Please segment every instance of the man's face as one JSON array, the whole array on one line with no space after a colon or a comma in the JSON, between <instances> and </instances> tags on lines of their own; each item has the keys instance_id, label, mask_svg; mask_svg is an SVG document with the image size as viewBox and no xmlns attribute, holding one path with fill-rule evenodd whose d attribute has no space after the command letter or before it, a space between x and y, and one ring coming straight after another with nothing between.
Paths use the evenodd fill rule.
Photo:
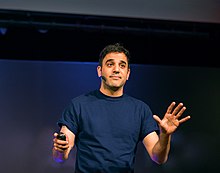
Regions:
<instances>
[{"instance_id":1,"label":"man's face","mask_svg":"<svg viewBox=\"0 0 220 173\"><path fill-rule=\"evenodd\" d=\"M102 67L100 66L98 66L97 70L99 77L105 78L102 81L104 85L105 86L116 89L123 87L128 79L130 74L130 69L128 65L128 61L127 58L124 53L120 53L115 52L111 53L110 53L105 56L102 63Z\"/></svg>"}]
</instances>

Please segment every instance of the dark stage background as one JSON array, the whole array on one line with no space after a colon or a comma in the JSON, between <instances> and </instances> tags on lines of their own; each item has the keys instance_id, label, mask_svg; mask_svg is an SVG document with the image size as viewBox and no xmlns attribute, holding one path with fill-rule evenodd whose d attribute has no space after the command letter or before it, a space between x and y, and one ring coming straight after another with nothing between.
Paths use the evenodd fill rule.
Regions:
<instances>
[{"instance_id":1,"label":"dark stage background","mask_svg":"<svg viewBox=\"0 0 220 173\"><path fill-rule=\"evenodd\" d=\"M91 1L87 0L65 0L61 1L55 0L39 1L27 0L10 0L6 1L0 0L0 59L46 60L96 62L97 56L102 48L107 44L118 42L123 43L132 53L132 62L138 64L190 66L219 67L220 47L220 3L216 0L199 0L169 0L165 1L151 0L114 0L110 1L96 0Z\"/></svg>"},{"instance_id":2,"label":"dark stage background","mask_svg":"<svg viewBox=\"0 0 220 173\"><path fill-rule=\"evenodd\" d=\"M51 154L53 134L57 129L56 122L66 104L75 96L99 87L99 79L96 73L96 67L100 50L107 44L119 42L129 49L131 53L132 73L125 90L128 94L141 99L150 105L154 113L162 117L171 101L182 102L187 106L186 115L191 114L192 119L181 126L173 136L170 157L165 165L158 166L152 162L140 143L138 148L135 173L145 173L149 172L160 173L182 173L213 172L218 168L220 137L219 119L220 87L220 5L218 0L186 0L150 1L140 0L134 1L130 0L106 1L96 0L92 1L84 0L52 0L42 1L20 0L6 1L0 0L0 120L1 124L0 129L2 133L0 149L1 156L0 161L1 172L8 173L53 173L69 173L74 171L75 151L71 152L72 156L65 164L58 164L53 161Z\"/></svg>"},{"instance_id":3,"label":"dark stage background","mask_svg":"<svg viewBox=\"0 0 220 173\"><path fill-rule=\"evenodd\" d=\"M0 163L1 171L5 173L17 172L18 173L29 172L33 173L64 172L73 172L74 168L74 161L75 150L67 162L63 164L58 164L53 161L51 155L53 133L58 130L56 123L65 105L69 103L70 99L80 94L99 87L99 79L96 73L96 63L76 62L60 62L38 61L10 60L0 60L0 77L1 81L0 90L0 117L2 137L0 151L1 155ZM191 114L192 119L184 124L183 123L173 136L171 145L172 145L169 161L164 165L158 166L152 162L141 144L139 146L137 156L136 169L136 173L157 172L162 172L166 173L171 172L177 173L212 172L218 168L219 135L220 129L218 125L219 115L220 89L220 69L216 68L196 67L185 67L150 65L144 65L132 64L131 68L132 73L125 89L127 93L144 101L149 104L154 113L162 117L171 101L182 102L186 105L187 109L185 115Z\"/></svg>"}]
</instances>

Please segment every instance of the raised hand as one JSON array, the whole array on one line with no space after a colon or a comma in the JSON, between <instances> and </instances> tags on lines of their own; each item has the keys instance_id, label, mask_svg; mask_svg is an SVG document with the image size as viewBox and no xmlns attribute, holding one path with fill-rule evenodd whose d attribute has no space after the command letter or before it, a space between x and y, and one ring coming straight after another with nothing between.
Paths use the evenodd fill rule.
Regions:
<instances>
[{"instance_id":1,"label":"raised hand","mask_svg":"<svg viewBox=\"0 0 220 173\"><path fill-rule=\"evenodd\" d=\"M180 118L186 109L185 105L184 107L183 104L184 103L179 103L175 108L176 103L174 102L172 102L168 108L162 120L156 115L153 115L153 117L157 122L159 126L162 133L167 134L172 134L178 127L181 123L185 122L191 118L190 116L187 116L181 119Z\"/></svg>"}]
</instances>

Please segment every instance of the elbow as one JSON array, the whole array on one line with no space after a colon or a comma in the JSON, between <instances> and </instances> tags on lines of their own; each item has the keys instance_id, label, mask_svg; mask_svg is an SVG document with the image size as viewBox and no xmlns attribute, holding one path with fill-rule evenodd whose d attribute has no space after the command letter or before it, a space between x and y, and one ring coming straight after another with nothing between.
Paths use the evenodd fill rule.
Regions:
<instances>
[{"instance_id":1,"label":"elbow","mask_svg":"<svg viewBox=\"0 0 220 173\"><path fill-rule=\"evenodd\" d=\"M168 158L168 157L163 158L159 158L155 156L151 158L153 159L152 160L159 165L165 164L167 162Z\"/></svg>"},{"instance_id":2,"label":"elbow","mask_svg":"<svg viewBox=\"0 0 220 173\"><path fill-rule=\"evenodd\" d=\"M167 160L159 160L155 161L158 165L160 165L165 164Z\"/></svg>"}]
</instances>

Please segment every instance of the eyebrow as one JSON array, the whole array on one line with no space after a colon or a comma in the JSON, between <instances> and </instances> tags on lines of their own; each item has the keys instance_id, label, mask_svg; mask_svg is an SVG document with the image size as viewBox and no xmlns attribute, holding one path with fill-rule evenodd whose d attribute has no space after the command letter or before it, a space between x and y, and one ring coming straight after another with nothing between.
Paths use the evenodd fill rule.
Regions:
<instances>
[{"instance_id":1,"label":"eyebrow","mask_svg":"<svg viewBox=\"0 0 220 173\"><path fill-rule=\"evenodd\" d=\"M115 60L113 59L109 59L104 63L107 63ZM128 64L124 61L122 59L121 61L120 59L120 63Z\"/></svg>"}]
</instances>

